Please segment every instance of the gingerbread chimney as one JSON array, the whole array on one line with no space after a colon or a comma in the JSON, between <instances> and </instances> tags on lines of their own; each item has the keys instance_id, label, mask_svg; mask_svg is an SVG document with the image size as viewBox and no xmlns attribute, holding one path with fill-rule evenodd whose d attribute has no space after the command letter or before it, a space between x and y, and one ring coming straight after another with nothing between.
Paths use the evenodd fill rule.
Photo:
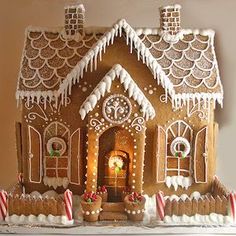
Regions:
<instances>
[{"instance_id":1,"label":"gingerbread chimney","mask_svg":"<svg viewBox=\"0 0 236 236\"><path fill-rule=\"evenodd\" d=\"M83 34L84 24L85 14L85 10L83 4L79 4L81 5L69 6L65 7L65 31L67 36L72 36L78 34L78 33L82 35Z\"/></svg>"},{"instance_id":2,"label":"gingerbread chimney","mask_svg":"<svg viewBox=\"0 0 236 236\"><path fill-rule=\"evenodd\" d=\"M160 9L160 26L162 31L167 32L172 35L176 35L180 30L180 12L181 6L176 4L177 5L162 7Z\"/></svg>"}]
</instances>

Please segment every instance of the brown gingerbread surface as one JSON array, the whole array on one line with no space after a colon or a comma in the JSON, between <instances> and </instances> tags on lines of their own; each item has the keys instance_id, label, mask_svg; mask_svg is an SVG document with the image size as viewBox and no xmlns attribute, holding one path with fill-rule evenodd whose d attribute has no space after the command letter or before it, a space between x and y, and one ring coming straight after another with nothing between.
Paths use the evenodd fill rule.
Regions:
<instances>
[{"instance_id":1,"label":"brown gingerbread surface","mask_svg":"<svg viewBox=\"0 0 236 236\"><path fill-rule=\"evenodd\" d=\"M132 191L143 192L151 195L161 190L167 195L190 194L195 191L202 193L210 192L215 173L217 125L214 120L214 108L217 101L221 104L223 95L213 43L214 35L212 31L191 31L175 28L176 32L172 28L150 29L134 29L124 20L120 20L109 29L80 28L71 35L62 29L35 29L31 28L26 31L26 37L17 90L17 97L21 103L22 111L21 125L17 125L17 134L19 170L24 176L24 184L28 193L35 190L43 192L53 188L60 193L69 187L75 194L82 194L84 190L95 191L99 185L107 185L110 200L119 200L123 188L129 186ZM169 11L163 11L162 17L169 17ZM179 14L171 14L171 19L180 18Z\"/></svg>"}]
</instances>

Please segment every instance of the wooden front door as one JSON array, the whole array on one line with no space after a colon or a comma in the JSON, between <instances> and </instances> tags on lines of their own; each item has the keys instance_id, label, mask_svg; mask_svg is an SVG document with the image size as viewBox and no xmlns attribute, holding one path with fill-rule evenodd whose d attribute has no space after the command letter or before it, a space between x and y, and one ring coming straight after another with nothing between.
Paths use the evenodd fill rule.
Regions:
<instances>
[{"instance_id":1,"label":"wooden front door","mask_svg":"<svg viewBox=\"0 0 236 236\"><path fill-rule=\"evenodd\" d=\"M104 132L99 139L99 146L98 169L98 180L97 185L101 186L105 185L108 190L108 201L121 201L121 193L123 189L129 186L130 178L131 166L133 154L133 139L127 131L127 130L117 127L113 127Z\"/></svg>"},{"instance_id":2,"label":"wooden front door","mask_svg":"<svg viewBox=\"0 0 236 236\"><path fill-rule=\"evenodd\" d=\"M109 195L109 200L112 201L119 201L121 196L121 193L123 190L128 184L128 177L129 163L129 159L128 154L122 151L118 150L118 151L114 150L109 153L105 156L104 167L104 172L103 185L107 186L108 191Z\"/></svg>"}]
</instances>

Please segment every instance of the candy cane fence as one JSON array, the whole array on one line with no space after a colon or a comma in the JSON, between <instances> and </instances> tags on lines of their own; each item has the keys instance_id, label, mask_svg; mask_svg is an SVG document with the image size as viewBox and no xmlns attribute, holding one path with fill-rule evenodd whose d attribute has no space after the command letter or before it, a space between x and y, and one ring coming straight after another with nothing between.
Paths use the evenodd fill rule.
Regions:
<instances>
[{"instance_id":1,"label":"candy cane fence","mask_svg":"<svg viewBox=\"0 0 236 236\"><path fill-rule=\"evenodd\" d=\"M64 200L65 204L66 214L68 218L68 220L72 220L73 219L72 216L72 192L68 189L67 189L64 194Z\"/></svg>"},{"instance_id":2,"label":"candy cane fence","mask_svg":"<svg viewBox=\"0 0 236 236\"><path fill-rule=\"evenodd\" d=\"M235 223L236 220L236 193L234 192L233 192L229 194L229 214L233 219Z\"/></svg>"},{"instance_id":3,"label":"candy cane fence","mask_svg":"<svg viewBox=\"0 0 236 236\"><path fill-rule=\"evenodd\" d=\"M0 221L4 221L6 216L7 216L7 212L8 208L7 199L8 196L6 191L2 190L0 192Z\"/></svg>"},{"instance_id":4,"label":"candy cane fence","mask_svg":"<svg viewBox=\"0 0 236 236\"><path fill-rule=\"evenodd\" d=\"M164 219L164 212L165 204L164 195L162 191L159 191L156 195L156 207L157 219L162 220Z\"/></svg>"}]
</instances>

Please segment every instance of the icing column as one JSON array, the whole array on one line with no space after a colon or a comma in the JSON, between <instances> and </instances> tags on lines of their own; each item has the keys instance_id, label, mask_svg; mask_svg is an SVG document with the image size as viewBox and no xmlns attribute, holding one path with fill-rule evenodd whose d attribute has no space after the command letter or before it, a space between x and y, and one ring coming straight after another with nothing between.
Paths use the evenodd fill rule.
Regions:
<instances>
[{"instance_id":1,"label":"icing column","mask_svg":"<svg viewBox=\"0 0 236 236\"><path fill-rule=\"evenodd\" d=\"M134 154L132 166L131 183L131 190L137 192L142 193L143 177L144 166L144 162L145 142L145 133L146 127L143 127L141 131L139 131L138 135L136 132L134 135Z\"/></svg>"},{"instance_id":2,"label":"icing column","mask_svg":"<svg viewBox=\"0 0 236 236\"><path fill-rule=\"evenodd\" d=\"M130 124L130 128L129 131L131 131L131 135L133 138L133 159L131 164L132 169L130 179L131 190L134 191L142 193L143 178L144 164L145 145L145 141L146 135L145 136L146 130L146 124L144 119L142 116L138 116L138 113L134 113L134 117Z\"/></svg>"},{"instance_id":3,"label":"icing column","mask_svg":"<svg viewBox=\"0 0 236 236\"><path fill-rule=\"evenodd\" d=\"M93 130L94 129L89 129L88 132L88 141L87 146L88 144L87 163L87 177L86 190L89 191L95 192L97 188L97 177L98 159L98 144L99 140L98 133Z\"/></svg>"}]
</instances>

